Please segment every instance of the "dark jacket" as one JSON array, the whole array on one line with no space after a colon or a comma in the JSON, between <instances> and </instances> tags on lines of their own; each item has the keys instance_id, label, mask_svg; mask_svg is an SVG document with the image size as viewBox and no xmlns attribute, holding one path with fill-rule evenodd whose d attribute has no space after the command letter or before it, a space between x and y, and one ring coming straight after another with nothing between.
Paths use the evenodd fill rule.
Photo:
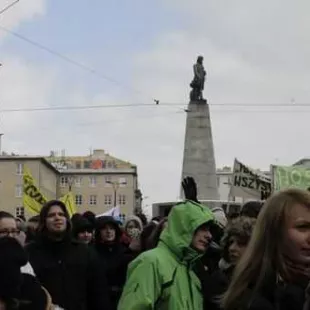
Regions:
<instances>
[{"instance_id":1,"label":"dark jacket","mask_svg":"<svg viewBox=\"0 0 310 310\"><path fill-rule=\"evenodd\" d=\"M121 230L117 222L112 218L114 217L105 216L97 219L97 226L95 236L96 243L95 244L95 248L99 256L101 262L106 270L107 281L109 290L109 295L111 303L111 309L117 309L117 305L121 295L126 279L127 268L129 263L134 259L134 255L130 253L126 246L123 245L120 240L121 234ZM116 234L116 238L114 242L110 243L101 243L100 231L106 224L112 224L115 228Z\"/></svg>"},{"instance_id":2,"label":"dark jacket","mask_svg":"<svg viewBox=\"0 0 310 310\"><path fill-rule=\"evenodd\" d=\"M303 285L298 285L279 283L277 284L273 278L266 282L266 283L261 290L252 296L251 293L251 289L247 290L240 304L240 306L237 310L302 310L305 302L305 291L307 283L306 281ZM219 304L218 299L215 297L222 295L227 289L230 283L233 273L234 267L223 270L219 270L205 278L205 280L202 285L204 294L204 310L218 310L222 309Z\"/></svg>"},{"instance_id":3,"label":"dark jacket","mask_svg":"<svg viewBox=\"0 0 310 310\"><path fill-rule=\"evenodd\" d=\"M269 283L259 292L254 295L250 303L245 304L241 310L303 310L304 305L305 301L305 291L306 287L298 285L290 284L275 284ZM250 295L250 289L247 294Z\"/></svg>"},{"instance_id":4,"label":"dark jacket","mask_svg":"<svg viewBox=\"0 0 310 310\"><path fill-rule=\"evenodd\" d=\"M233 266L226 269L218 269L211 273L205 271L205 275L202 281L202 289L204 301L204 310L220 310L221 308L219 304L219 297L224 294L228 287L230 283L234 268Z\"/></svg>"},{"instance_id":5,"label":"dark jacket","mask_svg":"<svg viewBox=\"0 0 310 310\"><path fill-rule=\"evenodd\" d=\"M105 276L102 268L99 268L99 262L96 253L85 245L73 240L67 240L60 242L56 242L45 240L40 240L27 246L30 262L39 281L48 291L52 297L53 303L58 305L67 310L98 310L107 309L107 289L105 281Z\"/></svg>"},{"instance_id":6,"label":"dark jacket","mask_svg":"<svg viewBox=\"0 0 310 310\"><path fill-rule=\"evenodd\" d=\"M38 279L44 288L46 288L52 297L53 303L58 305L67 310L99 310L110 309L109 305L105 275L103 268L99 268L99 260L97 255L94 250L82 244L71 239L69 217L64 205L56 202L46 204L41 211L38 238L36 241L28 245L26 249L29 255L29 260ZM68 221L67 230L61 241L56 241L49 238L45 223L49 208L57 203L62 208L66 215Z\"/></svg>"},{"instance_id":7,"label":"dark jacket","mask_svg":"<svg viewBox=\"0 0 310 310\"><path fill-rule=\"evenodd\" d=\"M16 239L9 237L0 238L0 283L0 300L6 304L6 309L15 309L18 300L20 304L18 309L23 310L39 310L46 309L47 301L47 296L39 283L35 277L31 275L21 273L21 267L27 263L27 254Z\"/></svg>"}]
</instances>

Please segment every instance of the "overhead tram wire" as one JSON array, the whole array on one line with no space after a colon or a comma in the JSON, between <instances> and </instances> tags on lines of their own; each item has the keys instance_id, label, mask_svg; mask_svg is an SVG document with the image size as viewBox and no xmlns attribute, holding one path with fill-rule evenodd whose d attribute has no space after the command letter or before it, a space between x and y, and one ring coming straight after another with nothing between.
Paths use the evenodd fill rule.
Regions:
<instances>
[{"instance_id":1,"label":"overhead tram wire","mask_svg":"<svg viewBox=\"0 0 310 310\"><path fill-rule=\"evenodd\" d=\"M36 107L14 108L0 109L1 114L2 113L26 112L55 111L65 111L82 110L103 109L107 108L111 109L116 108L153 107L157 106L153 104L131 103L129 104L113 104L91 105L63 106ZM223 108L236 107L248 108L271 107L290 108L305 107L309 107L310 109L310 104L296 104L292 105L288 104L258 104L226 103L218 104L208 104L212 107L225 107ZM164 102L159 105L162 107L171 107L175 106L178 107L182 107L186 106L186 103L166 103ZM273 110L276 112L294 112L294 111L298 112L301 110ZM235 110L229 110L237 112L241 111L245 112L246 111L253 112L253 110L245 110L237 109ZM254 110L257 111L268 112L271 110ZM219 111L225 111L225 109L220 109Z\"/></svg>"},{"instance_id":2,"label":"overhead tram wire","mask_svg":"<svg viewBox=\"0 0 310 310\"><path fill-rule=\"evenodd\" d=\"M5 27L0 25L0 30L1 30L25 42L46 52L64 61L96 76L100 78L116 85L125 89L130 90L136 93L148 98L153 102L159 102L158 98L154 98L148 94L133 87L108 76L103 74L95 69L81 63L64 55L59 52L52 49L43 45L43 44L39 43Z\"/></svg>"},{"instance_id":3,"label":"overhead tram wire","mask_svg":"<svg viewBox=\"0 0 310 310\"><path fill-rule=\"evenodd\" d=\"M5 12L7 11L19 2L19 0L17 0L13 2L12 3L7 5L7 6L0 10L0 15L1 15Z\"/></svg>"},{"instance_id":4,"label":"overhead tram wire","mask_svg":"<svg viewBox=\"0 0 310 310\"><path fill-rule=\"evenodd\" d=\"M0 25L0 30L12 35L21 40L46 52L82 69L100 78L115 84L119 86L148 97L149 99L157 105L167 105L156 98L154 98L148 94L133 87L121 82L101 73L93 68L87 66L60 53L33 40L28 38L25 36L13 31L8 29L5 27ZM286 106L289 107L310 106L310 104L296 104L294 100L294 103L288 104L263 104L258 103L253 105L244 103L236 103L208 104L211 106L232 106L249 107L253 106L268 107L282 107ZM16 0L16 1L10 4L6 7L0 11L0 15L20 1ZM169 105L187 105L187 103L170 103ZM40 109L34 110L27 109L27 111L39 111L44 109L38 108ZM19 112L14 110L9 112ZM145 103L144 106L148 106Z\"/></svg>"},{"instance_id":5,"label":"overhead tram wire","mask_svg":"<svg viewBox=\"0 0 310 310\"><path fill-rule=\"evenodd\" d=\"M106 105L101 105L81 106L83 105L77 106L66 106L44 107L38 107L20 108L0 109L1 114L2 113L24 112L29 112L50 111L55 111L60 110L58 111L71 110L87 110L96 109L113 108L117 108L138 107L155 107L155 105L153 104L143 104L137 103L139 104L131 104L111 105L112 104ZM162 106L181 106L181 104L162 104Z\"/></svg>"}]
</instances>

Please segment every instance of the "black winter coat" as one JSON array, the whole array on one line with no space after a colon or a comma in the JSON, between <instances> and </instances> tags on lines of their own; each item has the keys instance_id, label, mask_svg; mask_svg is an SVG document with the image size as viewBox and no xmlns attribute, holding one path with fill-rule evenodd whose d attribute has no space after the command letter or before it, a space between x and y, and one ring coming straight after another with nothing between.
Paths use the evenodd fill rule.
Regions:
<instances>
[{"instance_id":1,"label":"black winter coat","mask_svg":"<svg viewBox=\"0 0 310 310\"><path fill-rule=\"evenodd\" d=\"M99 256L101 262L106 270L107 281L108 285L109 292L109 296L111 303L111 309L117 309L117 305L121 296L124 285L126 281L126 276L128 264L134 259L134 255L129 252L127 248L118 242L113 244L96 244L95 248Z\"/></svg>"},{"instance_id":2,"label":"black winter coat","mask_svg":"<svg viewBox=\"0 0 310 310\"><path fill-rule=\"evenodd\" d=\"M260 291L253 296L251 296L251 290L248 289L244 297L244 302L241 302L240 306L237 310L302 310L305 302L305 293L307 282L302 285L284 284L285 283L277 284L275 278L275 277L269 279ZM202 287L204 298L204 310L220 310L221 308L218 302L215 301L215 297L223 294L227 289L230 283L234 269L232 267L225 270L226 271L219 270L210 275L206 273L202 283Z\"/></svg>"},{"instance_id":3,"label":"black winter coat","mask_svg":"<svg viewBox=\"0 0 310 310\"><path fill-rule=\"evenodd\" d=\"M253 298L251 302L243 307L242 310L302 310L305 302L305 287L298 286L290 284L278 284L280 285L275 285L272 289L271 285L266 286L261 292L256 294Z\"/></svg>"},{"instance_id":4,"label":"black winter coat","mask_svg":"<svg viewBox=\"0 0 310 310\"><path fill-rule=\"evenodd\" d=\"M225 293L230 283L234 269L233 265L232 267L228 268L225 270L218 269L211 274L206 272L202 280L202 290L204 302L204 310L220 310L221 308L218 301L220 296Z\"/></svg>"},{"instance_id":5,"label":"black winter coat","mask_svg":"<svg viewBox=\"0 0 310 310\"><path fill-rule=\"evenodd\" d=\"M110 308L107 291L105 276L103 269L99 267L99 262L97 254L93 250L85 245L72 240L68 240L59 242L54 242L45 238L30 244L26 248L29 255L29 260L40 283L47 289L51 296L54 304L61 306L66 310L105 310Z\"/></svg>"}]
</instances>

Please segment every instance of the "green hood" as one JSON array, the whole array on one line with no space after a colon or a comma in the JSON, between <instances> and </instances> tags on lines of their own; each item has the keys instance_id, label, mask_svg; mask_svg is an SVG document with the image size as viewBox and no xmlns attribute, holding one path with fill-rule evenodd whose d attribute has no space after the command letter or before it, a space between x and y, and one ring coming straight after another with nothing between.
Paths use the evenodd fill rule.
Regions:
<instances>
[{"instance_id":1,"label":"green hood","mask_svg":"<svg viewBox=\"0 0 310 310\"><path fill-rule=\"evenodd\" d=\"M187 201L180 203L173 207L168 217L168 227L164 229L160 237L159 247L163 242L181 261L185 260L187 261L192 260L200 256L199 253L190 247L193 236L198 227L209 222L214 221L214 216L211 210L205 206L191 201Z\"/></svg>"}]
</instances>

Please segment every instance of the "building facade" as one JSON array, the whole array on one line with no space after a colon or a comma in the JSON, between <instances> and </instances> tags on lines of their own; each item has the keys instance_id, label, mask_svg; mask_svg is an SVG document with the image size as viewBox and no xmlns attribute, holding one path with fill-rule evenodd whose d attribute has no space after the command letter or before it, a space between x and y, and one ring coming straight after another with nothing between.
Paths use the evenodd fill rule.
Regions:
<instances>
[{"instance_id":1,"label":"building facade","mask_svg":"<svg viewBox=\"0 0 310 310\"><path fill-rule=\"evenodd\" d=\"M227 166L220 169L217 169L216 173L218 190L219 194L219 200L225 201L229 201L233 200L233 197L230 196L230 188L232 180L232 168Z\"/></svg>"},{"instance_id":2,"label":"building facade","mask_svg":"<svg viewBox=\"0 0 310 310\"><path fill-rule=\"evenodd\" d=\"M50 156L46 158L40 157L0 156L0 209L5 210L17 215L24 214L28 217L29 215L28 210L24 210L22 204L22 183L23 167L26 165L31 172L39 188L47 199L53 199L63 197L70 189L74 194L77 210L77 212L82 213L89 210L97 214L101 214L116 206L120 207L120 213L124 216L136 213L141 211L142 195L138 187L137 167L131 163L123 161L112 156L101 150L96 150L88 156L71 157L61 156L56 156L55 152L51 152Z\"/></svg>"},{"instance_id":3,"label":"building facade","mask_svg":"<svg viewBox=\"0 0 310 310\"><path fill-rule=\"evenodd\" d=\"M57 186L58 182L58 172L47 160L42 157L18 156L0 156L0 210L9 212L16 216L23 215L27 217L34 215L23 207L23 172L25 165L30 170L32 175L36 181L38 187L44 196L50 199L56 199L58 196Z\"/></svg>"}]
</instances>

